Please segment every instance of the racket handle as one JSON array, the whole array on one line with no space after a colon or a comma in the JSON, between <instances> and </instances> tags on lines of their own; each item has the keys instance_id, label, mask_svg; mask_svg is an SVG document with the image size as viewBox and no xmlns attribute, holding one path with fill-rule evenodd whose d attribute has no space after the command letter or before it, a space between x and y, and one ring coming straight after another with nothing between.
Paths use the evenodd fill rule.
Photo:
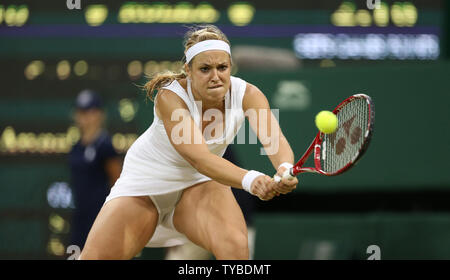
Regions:
<instances>
[{"instance_id":1,"label":"racket handle","mask_svg":"<svg viewBox=\"0 0 450 280\"><path fill-rule=\"evenodd\" d=\"M294 178L291 174L291 169L286 169L284 172L282 177L281 177L277 175L274 176L274 181L277 183L281 181L283 179L281 178L291 180Z\"/></svg>"}]
</instances>

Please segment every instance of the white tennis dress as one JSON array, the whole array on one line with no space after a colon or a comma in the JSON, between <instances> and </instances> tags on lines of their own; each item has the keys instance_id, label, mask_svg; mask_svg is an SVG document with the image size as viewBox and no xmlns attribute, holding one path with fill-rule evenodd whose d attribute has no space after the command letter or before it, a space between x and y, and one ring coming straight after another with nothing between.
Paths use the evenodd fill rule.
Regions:
<instances>
[{"instance_id":1,"label":"white tennis dress","mask_svg":"<svg viewBox=\"0 0 450 280\"><path fill-rule=\"evenodd\" d=\"M115 198L125 196L150 196L158 210L160 216L158 225L153 236L146 247L165 247L185 244L186 237L174 229L172 221L175 206L181 196L182 190L199 183L212 179L201 174L188 163L173 147L169 139L162 121L158 117L154 108L154 119L151 125L130 147L125 157L122 173L106 199L105 203ZM232 76L230 89L225 96L225 127L224 136L219 139L205 139L208 149L213 153L222 157L227 147L233 140L245 119L242 103L246 88L246 81ZM189 80L187 84L187 93L177 80L173 82L162 88L174 92L185 102L196 125L201 128L201 114L193 96Z\"/></svg>"}]
</instances>

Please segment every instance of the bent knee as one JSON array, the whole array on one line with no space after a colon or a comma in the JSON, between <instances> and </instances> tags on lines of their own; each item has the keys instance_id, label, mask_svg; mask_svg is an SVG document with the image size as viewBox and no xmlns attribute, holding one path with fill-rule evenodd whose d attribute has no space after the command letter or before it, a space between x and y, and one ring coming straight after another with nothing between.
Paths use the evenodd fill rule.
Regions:
<instances>
[{"instance_id":1,"label":"bent knee","mask_svg":"<svg viewBox=\"0 0 450 280\"><path fill-rule=\"evenodd\" d=\"M242 230L238 229L229 229L224 231L223 239L214 241L213 242L212 250L216 258L229 259L248 259L249 255L248 240L248 236L246 232Z\"/></svg>"},{"instance_id":2,"label":"bent knee","mask_svg":"<svg viewBox=\"0 0 450 280\"><path fill-rule=\"evenodd\" d=\"M230 235L229 240L227 243L232 247L239 251L248 251L248 235L242 231L235 231Z\"/></svg>"}]
</instances>

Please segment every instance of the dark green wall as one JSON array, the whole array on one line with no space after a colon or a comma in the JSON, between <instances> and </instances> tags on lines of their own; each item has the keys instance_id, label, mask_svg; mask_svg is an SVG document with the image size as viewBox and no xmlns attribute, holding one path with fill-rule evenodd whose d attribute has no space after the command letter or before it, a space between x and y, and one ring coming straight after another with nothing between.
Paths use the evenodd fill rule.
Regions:
<instances>
[{"instance_id":1,"label":"dark green wall","mask_svg":"<svg viewBox=\"0 0 450 280\"><path fill-rule=\"evenodd\" d=\"M381 259L386 260L450 259L450 215L446 213L382 213L352 214L289 214L285 213L258 215L254 222L257 229L255 259L321 259L344 260L354 259L361 260L367 259L372 254L367 254L367 248L371 245L377 245L380 249Z\"/></svg>"}]
</instances>

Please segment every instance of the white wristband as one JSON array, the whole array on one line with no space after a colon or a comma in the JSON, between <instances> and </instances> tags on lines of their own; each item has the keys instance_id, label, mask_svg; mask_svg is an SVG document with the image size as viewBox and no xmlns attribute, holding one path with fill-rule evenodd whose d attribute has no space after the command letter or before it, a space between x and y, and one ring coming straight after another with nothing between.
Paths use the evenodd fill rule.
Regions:
<instances>
[{"instance_id":1,"label":"white wristband","mask_svg":"<svg viewBox=\"0 0 450 280\"><path fill-rule=\"evenodd\" d=\"M284 168L289 169L293 167L293 164L292 164L288 162L283 162L285 163L280 164L278 168L282 167L286 167Z\"/></svg>"},{"instance_id":2,"label":"white wristband","mask_svg":"<svg viewBox=\"0 0 450 280\"><path fill-rule=\"evenodd\" d=\"M253 194L251 191L251 186L255 178L262 175L266 175L262 173L254 170L251 170L247 172L242 181L242 185L243 189L252 194Z\"/></svg>"}]
</instances>

